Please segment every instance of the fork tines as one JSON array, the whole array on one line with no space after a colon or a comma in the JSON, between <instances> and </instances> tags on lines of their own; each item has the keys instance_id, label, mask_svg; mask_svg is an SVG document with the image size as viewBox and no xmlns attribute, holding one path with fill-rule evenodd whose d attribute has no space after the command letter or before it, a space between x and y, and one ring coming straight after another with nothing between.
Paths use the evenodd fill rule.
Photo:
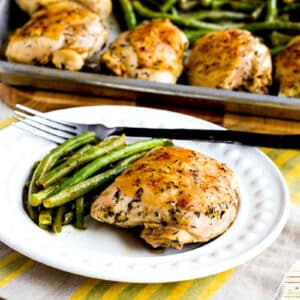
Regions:
<instances>
[{"instance_id":1,"label":"fork tines","mask_svg":"<svg viewBox=\"0 0 300 300\"><path fill-rule=\"evenodd\" d=\"M51 118L47 117L42 113L22 105L17 104L16 108L22 111L16 110L14 112L14 120L20 121L14 125L23 130L34 134L55 142L57 143L61 143L68 138L75 136L77 134L76 127L71 123L62 121L58 121Z\"/></svg>"}]
</instances>

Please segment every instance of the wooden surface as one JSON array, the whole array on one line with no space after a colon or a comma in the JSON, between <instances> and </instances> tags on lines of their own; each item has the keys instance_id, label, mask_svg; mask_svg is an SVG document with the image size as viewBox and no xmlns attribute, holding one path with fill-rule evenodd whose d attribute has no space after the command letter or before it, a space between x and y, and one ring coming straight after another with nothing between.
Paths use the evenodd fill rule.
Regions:
<instances>
[{"instance_id":1,"label":"wooden surface","mask_svg":"<svg viewBox=\"0 0 300 300\"><path fill-rule=\"evenodd\" d=\"M55 92L35 90L13 87L0 83L0 98L11 107L14 107L16 103L23 104L42 111L47 111L69 107L92 105L125 105L151 107L180 112L201 118L223 126L226 128L247 131L249 131L283 133L300 133L300 122L287 120L235 114L217 111L211 111L174 106L161 104L162 105L153 105L135 101L127 101L120 99L110 99L97 97L93 97Z\"/></svg>"}]
</instances>

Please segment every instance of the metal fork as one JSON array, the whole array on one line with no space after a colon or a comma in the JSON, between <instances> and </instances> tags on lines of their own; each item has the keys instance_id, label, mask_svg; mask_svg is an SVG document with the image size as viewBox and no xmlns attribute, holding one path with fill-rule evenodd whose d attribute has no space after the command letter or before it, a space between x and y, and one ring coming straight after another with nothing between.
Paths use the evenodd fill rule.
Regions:
<instances>
[{"instance_id":1,"label":"metal fork","mask_svg":"<svg viewBox=\"0 0 300 300\"><path fill-rule=\"evenodd\" d=\"M283 148L300 149L300 134L293 134L289 135L245 132L240 131L213 129L186 129L178 128L172 129L125 127L107 127L101 123L89 125L69 122L55 119L45 114L17 103L14 118L24 125L22 129L47 138L57 143L61 143L66 139L76 135L85 131L95 131L97 136L101 139L107 138L111 135L116 135L124 133L128 136L141 137L161 137L170 139L193 140L207 141L212 142L233 143L251 146L259 146L277 148Z\"/></svg>"}]
</instances>

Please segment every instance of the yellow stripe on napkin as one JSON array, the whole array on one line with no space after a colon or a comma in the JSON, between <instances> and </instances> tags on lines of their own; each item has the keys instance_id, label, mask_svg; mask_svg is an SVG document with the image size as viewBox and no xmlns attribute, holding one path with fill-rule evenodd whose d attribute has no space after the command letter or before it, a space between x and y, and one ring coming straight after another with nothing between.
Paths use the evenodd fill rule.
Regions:
<instances>
[{"instance_id":1,"label":"yellow stripe on napkin","mask_svg":"<svg viewBox=\"0 0 300 300\"><path fill-rule=\"evenodd\" d=\"M84 284L74 293L70 299L71 300L81 300L86 299L91 290L98 284L101 283L101 280L93 279L87 279Z\"/></svg>"},{"instance_id":2,"label":"yellow stripe on napkin","mask_svg":"<svg viewBox=\"0 0 300 300\"><path fill-rule=\"evenodd\" d=\"M90 300L95 299L100 300L124 300L128 299L137 300L175 300L180 299L185 300L196 299L203 300L208 299L222 286L227 282L234 270L233 269L214 276L210 276L205 278L174 283L154 284L138 284L120 283L108 281L94 280L87 280L73 295L69 300Z\"/></svg>"},{"instance_id":3,"label":"yellow stripe on napkin","mask_svg":"<svg viewBox=\"0 0 300 300\"><path fill-rule=\"evenodd\" d=\"M188 289L192 286L193 282L193 280L189 280L191 281L185 281L178 283L172 292L166 299L167 300L176 300L182 297Z\"/></svg>"},{"instance_id":4,"label":"yellow stripe on napkin","mask_svg":"<svg viewBox=\"0 0 300 300\"><path fill-rule=\"evenodd\" d=\"M211 298L230 278L234 271L234 269L231 269L214 276L213 280L208 284L203 292L198 297L199 300L206 300Z\"/></svg>"},{"instance_id":5,"label":"yellow stripe on napkin","mask_svg":"<svg viewBox=\"0 0 300 300\"><path fill-rule=\"evenodd\" d=\"M15 120L11 118L1 121L0 122L0 129L6 127L15 122Z\"/></svg>"},{"instance_id":6,"label":"yellow stripe on napkin","mask_svg":"<svg viewBox=\"0 0 300 300\"><path fill-rule=\"evenodd\" d=\"M0 288L6 285L13 280L18 276L25 272L32 266L34 262L28 258L16 252L13 252L4 258L0 260Z\"/></svg>"},{"instance_id":7,"label":"yellow stripe on napkin","mask_svg":"<svg viewBox=\"0 0 300 300\"><path fill-rule=\"evenodd\" d=\"M292 159L298 156L299 154L299 152L297 151L291 150L287 150L282 152L275 158L273 158L273 160L279 169L280 169Z\"/></svg>"},{"instance_id":8,"label":"yellow stripe on napkin","mask_svg":"<svg viewBox=\"0 0 300 300\"><path fill-rule=\"evenodd\" d=\"M118 282L120 283L116 283L113 285L106 291L101 299L104 300L108 300L117 299L119 294L129 285L128 283Z\"/></svg>"},{"instance_id":9,"label":"yellow stripe on napkin","mask_svg":"<svg viewBox=\"0 0 300 300\"><path fill-rule=\"evenodd\" d=\"M294 150L272 150L272 156L271 152L265 149L262 149L273 161L280 170L284 177L288 186L289 191L291 199L291 204L295 205L300 203L300 183L299 185L300 179L300 151ZM280 155L276 155L277 152Z\"/></svg>"}]
</instances>

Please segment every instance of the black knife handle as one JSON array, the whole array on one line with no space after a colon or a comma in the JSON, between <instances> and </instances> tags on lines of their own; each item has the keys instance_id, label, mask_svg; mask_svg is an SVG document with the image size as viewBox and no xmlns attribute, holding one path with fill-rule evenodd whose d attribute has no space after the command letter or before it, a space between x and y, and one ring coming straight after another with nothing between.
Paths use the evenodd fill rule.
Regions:
<instances>
[{"instance_id":1,"label":"black knife handle","mask_svg":"<svg viewBox=\"0 0 300 300\"><path fill-rule=\"evenodd\" d=\"M277 134L261 133L247 132L228 130L199 129L166 129L162 128L158 129L148 128L119 127L118 127L117 133L124 133L129 136L150 137L159 137L171 139L188 140L197 140L202 141L217 142L255 146L288 149L300 149L300 134Z\"/></svg>"}]
</instances>

